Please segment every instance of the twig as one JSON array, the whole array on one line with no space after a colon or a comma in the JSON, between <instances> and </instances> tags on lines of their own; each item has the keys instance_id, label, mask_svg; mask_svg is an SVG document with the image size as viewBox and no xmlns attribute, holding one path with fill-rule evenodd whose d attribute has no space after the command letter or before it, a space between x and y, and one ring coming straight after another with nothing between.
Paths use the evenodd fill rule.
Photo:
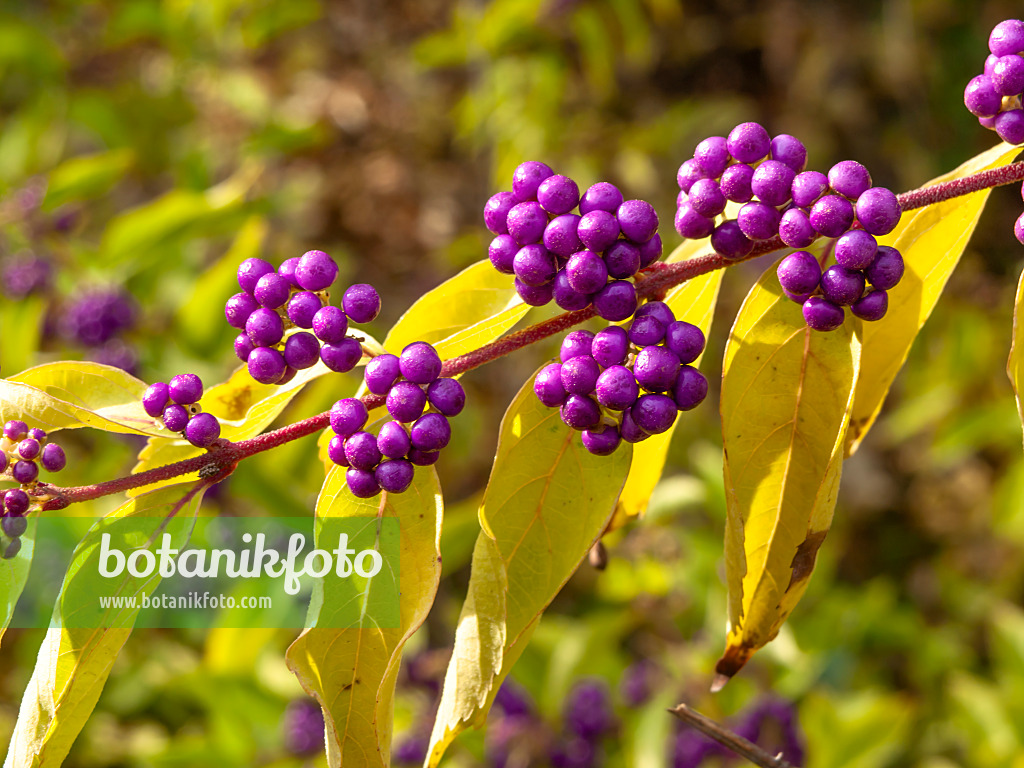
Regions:
<instances>
[{"instance_id":1,"label":"twig","mask_svg":"<svg viewBox=\"0 0 1024 768\"><path fill-rule=\"evenodd\" d=\"M672 714L678 718L742 757L763 768L796 768L792 764L783 759L781 754L773 756L755 744L718 724L718 723L684 704L680 704L676 707L668 710Z\"/></svg>"}]
</instances>

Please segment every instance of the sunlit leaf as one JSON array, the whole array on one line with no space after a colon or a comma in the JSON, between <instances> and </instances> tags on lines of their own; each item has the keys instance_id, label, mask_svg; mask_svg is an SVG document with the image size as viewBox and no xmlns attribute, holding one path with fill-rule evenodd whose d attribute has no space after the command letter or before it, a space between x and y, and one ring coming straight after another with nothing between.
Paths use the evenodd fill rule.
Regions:
<instances>
[{"instance_id":1,"label":"sunlit leaf","mask_svg":"<svg viewBox=\"0 0 1024 768\"><path fill-rule=\"evenodd\" d=\"M129 148L119 148L104 152L73 157L65 161L49 174L44 209L51 210L71 201L86 200L100 196L120 181L134 162L134 152Z\"/></svg>"},{"instance_id":2,"label":"sunlit leaf","mask_svg":"<svg viewBox=\"0 0 1024 768\"><path fill-rule=\"evenodd\" d=\"M862 375L855 399L845 453L852 455L876 419L889 390L903 364L918 333L931 314L973 233L991 190L987 189L904 213L897 228L878 242L896 247L903 255L907 270L900 284L889 292L889 309L881 321L863 323L861 336L863 345ZM973 158L948 174L935 178L930 184L963 177L987 169L1009 165L1021 150L1003 143Z\"/></svg>"},{"instance_id":3,"label":"sunlit leaf","mask_svg":"<svg viewBox=\"0 0 1024 768\"><path fill-rule=\"evenodd\" d=\"M859 368L860 346L850 321L831 333L814 332L806 326L798 307L782 294L774 265L767 270L748 295L735 320L725 351L721 403L727 509L725 553L730 627L725 654L718 664L719 685L738 671L756 650L772 639L807 587L818 549L830 527L843 460L843 446Z\"/></svg>"},{"instance_id":4,"label":"sunlit leaf","mask_svg":"<svg viewBox=\"0 0 1024 768\"><path fill-rule=\"evenodd\" d=\"M9 625L19 598L28 579L34 551L37 518L35 514L28 516L28 527L21 537L21 547L17 555L10 559L0 559L0 641Z\"/></svg>"},{"instance_id":5,"label":"sunlit leaf","mask_svg":"<svg viewBox=\"0 0 1024 768\"><path fill-rule=\"evenodd\" d=\"M30 296L16 301L0 301L0 338L4 339L0 347L0 369L8 375L24 369L31 364L38 349L47 308L46 298L39 296Z\"/></svg>"},{"instance_id":6,"label":"sunlit leaf","mask_svg":"<svg viewBox=\"0 0 1024 768\"><path fill-rule=\"evenodd\" d=\"M482 530L476 544L468 594L459 621L454 648L432 737L429 764L437 765L447 747L462 730L483 722L498 687L522 652L540 616L574 572L607 525L628 472L632 446L625 445L609 457L595 457L583 448L579 435L561 422L558 410L544 407L533 394L531 375L512 402L502 421L496 456L479 513Z\"/></svg>"},{"instance_id":7,"label":"sunlit leaf","mask_svg":"<svg viewBox=\"0 0 1024 768\"><path fill-rule=\"evenodd\" d=\"M1016 291L1013 325L1011 348L1007 365L1007 372L1014 390L1021 420L1024 425L1024 375L1024 315L1024 272L1022 274Z\"/></svg>"}]
</instances>

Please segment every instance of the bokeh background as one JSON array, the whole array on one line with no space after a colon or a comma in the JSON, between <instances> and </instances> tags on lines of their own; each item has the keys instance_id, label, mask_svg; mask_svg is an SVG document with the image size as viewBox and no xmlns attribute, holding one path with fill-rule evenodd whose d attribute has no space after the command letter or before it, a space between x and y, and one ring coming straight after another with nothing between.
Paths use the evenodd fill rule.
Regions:
<instances>
[{"instance_id":1,"label":"bokeh background","mask_svg":"<svg viewBox=\"0 0 1024 768\"><path fill-rule=\"evenodd\" d=\"M996 142L962 107L962 87L982 67L990 27L1021 12L1019 4L992 0L724 1L626 0L109 0L0 3L0 365L5 374L54 359L93 359L125 367L148 381L193 369L209 384L223 379L236 363L222 312L240 258L260 254L276 263L316 246L341 263L341 282L372 282L385 298L373 330L378 338L418 295L487 254L481 207L523 159L541 159L585 185L604 179L656 204L670 250L676 169L699 140L751 119L805 140L812 169L854 157L896 192L916 187ZM1019 418L1004 370L1021 249L1011 234L1021 199L1008 189L995 192L943 300L926 326L873 434L846 466L835 520L807 595L775 642L718 696L706 692L724 634L722 449L715 398L724 338L737 307L766 260L740 265L727 276L704 363L713 391L706 405L683 418L647 518L609 537L610 564L603 573L584 565L540 625L485 731L462 736L449 755L452 766L721 766L731 762L664 714L665 707L682 700L811 768L1024 766L1024 469ZM71 767L320 765L318 723L282 660L292 631L215 629L209 632L139 631L127 642L96 710L65 763ZM414 764L429 728L466 584L478 495L488 475L500 414L523 379L554 347L520 351L464 378L471 399L439 468L447 502L442 588L429 621L409 646L397 707L395 765ZM209 499L224 514L298 514L311 509L323 475L311 440L249 461ZM127 472L140 445L114 436L81 433L62 438L72 460L61 481L92 482ZM12 629L0 649L0 744L6 744L43 633ZM292 404L286 419L317 413L356 389L355 375L322 378Z\"/></svg>"}]
</instances>

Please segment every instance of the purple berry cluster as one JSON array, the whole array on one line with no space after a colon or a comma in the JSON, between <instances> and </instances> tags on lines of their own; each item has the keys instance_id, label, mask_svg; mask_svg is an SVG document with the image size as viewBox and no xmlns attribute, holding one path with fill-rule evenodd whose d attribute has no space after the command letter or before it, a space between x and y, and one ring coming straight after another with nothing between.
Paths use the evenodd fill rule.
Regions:
<instances>
[{"instance_id":1,"label":"purple berry cluster","mask_svg":"<svg viewBox=\"0 0 1024 768\"><path fill-rule=\"evenodd\" d=\"M7 297L17 300L25 298L31 295L43 293L49 288L52 281L53 267L49 260L31 251L23 251L12 256L5 260L0 268L0 286Z\"/></svg>"},{"instance_id":2,"label":"purple berry cluster","mask_svg":"<svg viewBox=\"0 0 1024 768\"><path fill-rule=\"evenodd\" d=\"M413 481L414 467L433 465L452 435L448 418L458 415L465 405L465 393L458 380L441 377L442 363L436 350L428 343L420 341L405 346L400 355L382 354L371 359L365 367L364 379L369 392L386 396L386 408L392 420L384 423L376 435L364 430L368 417L366 406L357 397L338 400L330 411L330 424L334 434L328 445L328 456L335 464L347 467L346 482L352 493L359 498L371 498L382 490L392 493L402 493Z\"/></svg>"},{"instance_id":3,"label":"purple berry cluster","mask_svg":"<svg viewBox=\"0 0 1024 768\"><path fill-rule=\"evenodd\" d=\"M66 466L66 455L58 444L48 441L46 432L38 428L29 428L25 421L11 420L4 424L3 434L0 438L0 479L8 479L19 483L20 487L0 491L0 529L6 541L0 539L0 558L13 559L21 549L20 538L27 528L25 517L31 502L26 490L34 486L38 478L40 465L49 472L58 472Z\"/></svg>"},{"instance_id":4,"label":"purple berry cluster","mask_svg":"<svg viewBox=\"0 0 1024 768\"><path fill-rule=\"evenodd\" d=\"M770 754L781 754L786 761L794 765L804 765L805 752L802 736L793 705L787 702L770 698L754 706L732 729L735 733L765 749ZM671 750L671 768L697 768L708 765L710 760L714 760L716 765L738 764L739 756L693 728L682 726L678 732Z\"/></svg>"},{"instance_id":5,"label":"purple berry cluster","mask_svg":"<svg viewBox=\"0 0 1024 768\"><path fill-rule=\"evenodd\" d=\"M1024 143L1024 112L1021 101L1024 91L1024 20L1008 19L998 23L990 33L989 42L990 54L985 61L983 73L973 78L965 88L964 103L968 110L977 117L981 125L996 132L1003 141L1016 145Z\"/></svg>"},{"instance_id":6,"label":"purple berry cluster","mask_svg":"<svg viewBox=\"0 0 1024 768\"><path fill-rule=\"evenodd\" d=\"M496 235L489 247L489 259L498 272L515 275L515 287L522 300L531 306L542 306L553 300L565 311L581 310L593 304L598 316L611 321L621 321L632 315L638 305L635 287L629 279L661 256L662 247L656 211L644 200L624 200L621 192L609 182L595 183L581 195L575 180L556 173L543 162L527 161L518 166L513 174L512 191L499 192L490 198L484 208L485 226Z\"/></svg>"},{"instance_id":7,"label":"purple berry cluster","mask_svg":"<svg viewBox=\"0 0 1024 768\"><path fill-rule=\"evenodd\" d=\"M299 756L310 756L324 750L325 724L321 706L307 697L290 702L285 711L282 722L283 735L285 748L289 753Z\"/></svg>"},{"instance_id":8,"label":"purple berry cluster","mask_svg":"<svg viewBox=\"0 0 1024 768\"><path fill-rule=\"evenodd\" d=\"M133 374L139 365L136 351L122 338L137 325L139 314L138 304L132 296L120 288L110 287L93 289L77 295L63 306L56 321L56 329L63 338L70 343L88 349L93 361L120 368Z\"/></svg>"},{"instance_id":9,"label":"purple berry cluster","mask_svg":"<svg viewBox=\"0 0 1024 768\"><path fill-rule=\"evenodd\" d=\"M203 395L203 385L201 380L196 374L178 374L170 379L167 383L157 382L149 386L142 397L143 406L147 414L154 418L159 418L167 429L173 432L181 433L186 440L197 447L211 447L219 437L221 429L219 422L215 416L202 410L199 402Z\"/></svg>"},{"instance_id":10,"label":"purple berry cluster","mask_svg":"<svg viewBox=\"0 0 1024 768\"><path fill-rule=\"evenodd\" d=\"M896 228L901 212L896 196L886 188L874 187L866 167L854 161L843 161L833 166L827 175L814 171L805 171L807 154L805 146L796 138L784 133L771 138L764 127L750 121L736 126L727 137L710 137L697 144L693 158L681 164L677 176L679 188L675 226L680 235L693 240L710 236L713 249L726 259L740 259L751 253L756 242L768 240L778 235L788 247L805 248L820 236L838 238L853 227L855 220L870 235L884 235ZM729 201L741 204L736 219L718 220Z\"/></svg>"},{"instance_id":11,"label":"purple berry cluster","mask_svg":"<svg viewBox=\"0 0 1024 768\"><path fill-rule=\"evenodd\" d=\"M633 444L668 430L674 423L678 412L693 409L707 396L708 384L703 375L691 365L704 349L705 337L698 327L675 318L670 308L663 302L649 302L639 308L627 329L612 325L596 333L584 330L569 332L561 345L559 362L548 365L536 375L533 391L545 406L560 408L561 421L582 433L582 443L594 455L611 455L624 440Z\"/></svg>"},{"instance_id":12,"label":"purple berry cluster","mask_svg":"<svg viewBox=\"0 0 1024 768\"><path fill-rule=\"evenodd\" d=\"M329 304L329 289L338 274L338 267L332 257L320 250L311 250L301 256L285 260L277 270L265 260L253 257L244 261L238 268L237 279L242 291L229 298L224 309L228 324L240 330L234 344L236 354L246 365L251 376L260 383L282 385L291 380L297 371L311 367L320 359L331 371L348 372L355 368L362 355L359 339L348 336L349 322L367 323L376 318L381 306L380 297L372 286L364 284L351 285L344 293L340 307ZM286 336L286 332L293 327L301 330Z\"/></svg>"}]
</instances>

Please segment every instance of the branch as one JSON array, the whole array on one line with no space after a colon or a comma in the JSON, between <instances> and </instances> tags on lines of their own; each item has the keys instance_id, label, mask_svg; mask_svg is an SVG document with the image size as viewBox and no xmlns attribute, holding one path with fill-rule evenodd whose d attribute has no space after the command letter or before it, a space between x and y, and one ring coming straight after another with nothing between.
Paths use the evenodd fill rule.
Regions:
<instances>
[{"instance_id":1,"label":"branch","mask_svg":"<svg viewBox=\"0 0 1024 768\"><path fill-rule=\"evenodd\" d=\"M738 755L763 768L796 768L791 764L782 758L781 753L773 756L755 744L720 725L711 719L681 703L677 707L667 710L673 715L724 746Z\"/></svg>"}]
</instances>

